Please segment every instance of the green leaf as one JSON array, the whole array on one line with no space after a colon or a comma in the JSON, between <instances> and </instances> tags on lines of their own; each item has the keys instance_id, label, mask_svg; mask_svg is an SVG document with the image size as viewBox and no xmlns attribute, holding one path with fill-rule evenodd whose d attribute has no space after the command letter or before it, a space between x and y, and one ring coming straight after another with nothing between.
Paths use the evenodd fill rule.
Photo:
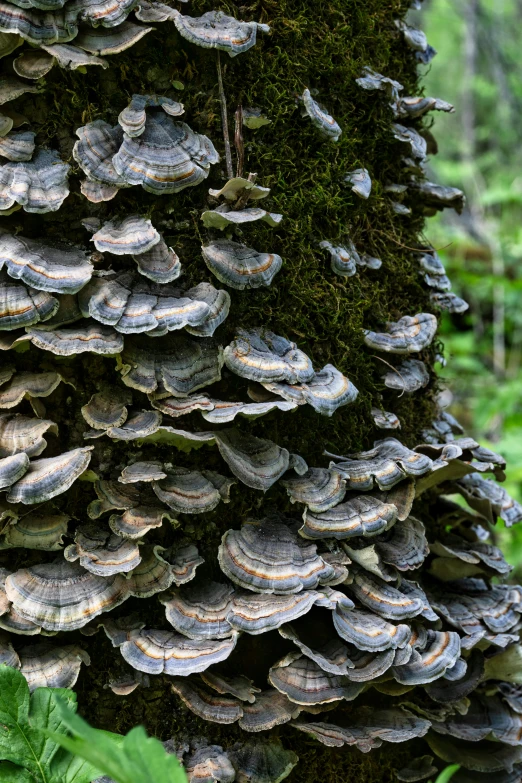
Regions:
<instances>
[{"instance_id":1,"label":"green leaf","mask_svg":"<svg viewBox=\"0 0 522 783\"><path fill-rule=\"evenodd\" d=\"M454 764L447 767L440 773L436 779L435 783L448 783L453 776L460 768L460 764Z\"/></svg>"},{"instance_id":2,"label":"green leaf","mask_svg":"<svg viewBox=\"0 0 522 783\"><path fill-rule=\"evenodd\" d=\"M52 738L65 749L89 762L119 783L186 783L187 778L176 756L167 754L161 743L157 739L148 737L143 727L135 727L124 737L95 729L69 709L65 703L60 703L62 718L74 737L52 734Z\"/></svg>"},{"instance_id":3,"label":"green leaf","mask_svg":"<svg viewBox=\"0 0 522 783\"><path fill-rule=\"evenodd\" d=\"M64 755L59 746L49 733L60 736L68 730L63 718L62 709L73 715L76 708L76 698L73 692L63 689L39 688L31 696L26 680L18 670L2 665L0 669L0 761L12 762L12 764L0 764L0 782L21 783L90 783L98 773L95 769L83 761L78 763L68 754ZM53 772L59 758L59 771ZM69 769L74 770L74 777L69 774Z\"/></svg>"}]
</instances>

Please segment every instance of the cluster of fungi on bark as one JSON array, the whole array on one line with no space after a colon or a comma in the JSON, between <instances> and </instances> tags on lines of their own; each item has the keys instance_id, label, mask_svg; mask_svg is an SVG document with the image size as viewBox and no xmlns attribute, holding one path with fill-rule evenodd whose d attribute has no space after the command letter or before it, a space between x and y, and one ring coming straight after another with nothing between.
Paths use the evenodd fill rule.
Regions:
<instances>
[{"instance_id":1,"label":"cluster of fungi on bark","mask_svg":"<svg viewBox=\"0 0 522 783\"><path fill-rule=\"evenodd\" d=\"M402 782L429 779L446 761L463 764L455 781L516 781L520 777L522 712L519 635L522 588L506 583L510 568L488 537L499 516L509 526L522 520L522 509L502 488L505 460L467 436L449 413L435 407L432 369L438 312L463 313L468 305L455 295L434 248L396 244L411 269L404 283L358 227L372 201L398 237L414 237L424 217L447 207L462 210L462 192L425 181L423 162L437 147L424 121L429 111L454 111L444 100L408 95L394 73L382 74L367 62L350 84L311 87L283 96L294 134L307 140L309 159L292 161L293 183L247 169L277 139L283 124L265 110L256 79L242 88L262 105L239 104L233 125L226 101L234 89L225 58L249 58L255 45L268 60L282 32L277 9L260 9L261 23L213 10L193 16L155 0L0 0L0 157L0 349L0 504L1 530L0 660L21 669L31 688L102 682L113 702L150 689L177 715L177 731L165 746L181 758L190 780L276 783L289 775L304 781L291 738L305 735L328 748L350 746L366 753L387 743L400 743L404 764L394 772ZM263 208L316 165L336 172L329 184L343 208L324 224L314 212L307 229L315 265L319 307L357 309L356 285L366 303L364 328L337 320L337 355L347 330L354 335L352 353L343 346L341 371L314 341L314 313L292 314L287 292L300 281L292 260L273 251L288 219L296 242L298 217ZM191 128L173 84L153 70L141 80L164 85L104 111L80 106L83 123L61 133L45 113L46 94L64 95L58 115L81 80L99 85L114 61L125 79L130 47L146 55L151 33L170 52L161 35L165 29L187 62L196 55L202 82L220 112L198 109ZM394 152L395 183L374 156L350 158L343 118L326 102L344 88L376 117ZM378 18L412 76L417 61L428 63L434 54L423 33L406 25L389 3ZM371 293L392 277L395 299L371 312ZM348 423L361 420L365 442L352 449ZM198 126L198 116L223 130L211 140ZM191 253L174 246L177 232L191 236ZM193 107L201 95L188 77L185 93ZM402 311L416 296L428 312ZM422 431L411 422L425 400ZM294 335L277 328L295 319Z\"/></svg>"}]
</instances>

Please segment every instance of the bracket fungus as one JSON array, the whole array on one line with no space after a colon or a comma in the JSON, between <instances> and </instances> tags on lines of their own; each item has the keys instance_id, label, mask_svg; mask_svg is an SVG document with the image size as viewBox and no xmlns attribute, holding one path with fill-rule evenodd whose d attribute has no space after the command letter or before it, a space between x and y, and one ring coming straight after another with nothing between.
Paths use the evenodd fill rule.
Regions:
<instances>
[{"instance_id":1,"label":"bracket fungus","mask_svg":"<svg viewBox=\"0 0 522 783\"><path fill-rule=\"evenodd\" d=\"M370 495L362 495L353 497L343 503L338 504L325 511L315 512L308 507L303 514L304 523L300 530L300 534L307 539L316 539L327 538L346 539L358 536L374 536L386 530L393 525L397 517L397 509L392 503L385 503Z\"/></svg>"},{"instance_id":2,"label":"bracket fungus","mask_svg":"<svg viewBox=\"0 0 522 783\"><path fill-rule=\"evenodd\" d=\"M398 354L406 354L419 352L431 344L437 330L437 319L433 314L422 313L415 316L405 316L396 322L388 322L386 334L365 330L365 344L375 350Z\"/></svg>"},{"instance_id":3,"label":"bracket fungus","mask_svg":"<svg viewBox=\"0 0 522 783\"><path fill-rule=\"evenodd\" d=\"M30 162L6 163L0 167L0 210L8 210L16 204L21 205L26 212L39 214L57 211L62 205L69 192L68 183L69 165L62 162L58 153L54 150L38 149Z\"/></svg>"},{"instance_id":4,"label":"bracket fungus","mask_svg":"<svg viewBox=\"0 0 522 783\"><path fill-rule=\"evenodd\" d=\"M184 468L168 468L165 478L153 482L153 489L158 499L164 503L172 510L177 513L196 514L212 511L221 501L229 502L230 488L236 482L211 471L197 471Z\"/></svg>"},{"instance_id":5,"label":"bracket fungus","mask_svg":"<svg viewBox=\"0 0 522 783\"><path fill-rule=\"evenodd\" d=\"M325 512L342 502L346 493L346 482L338 472L322 468L311 468L304 475L284 480L280 483L285 487L292 503L303 503L311 512L320 513Z\"/></svg>"},{"instance_id":6,"label":"bracket fungus","mask_svg":"<svg viewBox=\"0 0 522 783\"><path fill-rule=\"evenodd\" d=\"M306 88L301 97L303 104L305 113L311 119L312 123L320 132L324 137L334 142L338 141L342 133L341 128L331 115L314 100L308 88Z\"/></svg>"},{"instance_id":7,"label":"bracket fungus","mask_svg":"<svg viewBox=\"0 0 522 783\"><path fill-rule=\"evenodd\" d=\"M206 264L219 281L235 289L241 290L263 286L269 286L282 266L282 258L274 253L261 253L237 242L221 239L202 247L202 254Z\"/></svg>"},{"instance_id":8,"label":"bracket fungus","mask_svg":"<svg viewBox=\"0 0 522 783\"><path fill-rule=\"evenodd\" d=\"M204 48L212 48L225 51L232 57L249 49L255 45L258 30L267 34L270 30L269 25L252 22L243 22L225 14L221 11L210 11L199 17L192 17L182 14L176 10L172 10L172 17L178 32L188 41Z\"/></svg>"},{"instance_id":9,"label":"bracket fungus","mask_svg":"<svg viewBox=\"0 0 522 783\"><path fill-rule=\"evenodd\" d=\"M221 640L191 639L171 631L151 630L136 630L130 632L128 640L121 644L120 651L123 657L131 666L139 671L149 674L159 674L163 673L175 676L185 676L203 671L212 665L227 659L235 647L237 638L235 633L229 638Z\"/></svg>"},{"instance_id":10,"label":"bracket fungus","mask_svg":"<svg viewBox=\"0 0 522 783\"><path fill-rule=\"evenodd\" d=\"M28 468L22 477L11 486L7 498L8 502L15 503L32 504L41 503L65 492L88 467L91 457L92 446L75 449L55 457L41 459L30 463Z\"/></svg>"},{"instance_id":11,"label":"bracket fungus","mask_svg":"<svg viewBox=\"0 0 522 783\"><path fill-rule=\"evenodd\" d=\"M56 647L49 643L43 642L19 649L21 671L27 681L30 691L43 687L54 688L73 688L78 678L82 664L90 665L90 657L83 649L76 645L69 645L62 647Z\"/></svg>"},{"instance_id":12,"label":"bracket fungus","mask_svg":"<svg viewBox=\"0 0 522 783\"><path fill-rule=\"evenodd\" d=\"M264 382L263 386L269 391L299 405L308 404L322 415L332 416L338 408L354 402L359 394L358 390L351 381L331 364L327 364L319 371L314 373L311 379L307 382L295 383L291 385L283 382Z\"/></svg>"},{"instance_id":13,"label":"bracket fungus","mask_svg":"<svg viewBox=\"0 0 522 783\"><path fill-rule=\"evenodd\" d=\"M290 384L304 382L312 380L314 372L311 362L307 355L297 348L296 344L267 330L259 329L239 330L236 338L230 345L225 348L224 357L227 367L234 373L250 380L265 383L277 381L283 381Z\"/></svg>"},{"instance_id":14,"label":"bracket fungus","mask_svg":"<svg viewBox=\"0 0 522 783\"><path fill-rule=\"evenodd\" d=\"M104 577L131 571L140 563L141 559L138 547L135 541L123 538L106 529L94 523L87 523L76 530L74 537L74 543L66 547L64 554L65 559L70 562L78 561L82 567L96 575Z\"/></svg>"},{"instance_id":15,"label":"bracket fungus","mask_svg":"<svg viewBox=\"0 0 522 783\"><path fill-rule=\"evenodd\" d=\"M223 639L233 635L233 629L228 619L234 596L234 588L230 585L213 582L207 582L192 587L175 590L172 594L160 599L165 606L166 618L176 631L192 639Z\"/></svg>"},{"instance_id":16,"label":"bracket fungus","mask_svg":"<svg viewBox=\"0 0 522 783\"><path fill-rule=\"evenodd\" d=\"M262 221L266 223L271 227L277 227L283 219L282 215L278 213L272 213L257 207L246 208L241 210L236 210L232 208L227 204L223 204L213 210L207 210L202 213L201 218L206 228L211 228L222 230L236 225L240 225L251 222Z\"/></svg>"},{"instance_id":17,"label":"bracket fungus","mask_svg":"<svg viewBox=\"0 0 522 783\"><path fill-rule=\"evenodd\" d=\"M127 20L114 27L105 28L100 26L92 28L85 26L80 27L78 35L75 37L74 42L76 46L94 55L110 55L119 53L128 49L144 37L147 33L151 32L154 28L135 24Z\"/></svg>"},{"instance_id":18,"label":"bracket fungus","mask_svg":"<svg viewBox=\"0 0 522 783\"><path fill-rule=\"evenodd\" d=\"M183 105L169 98L153 95L142 95L136 94L132 96L130 104L119 114L118 121L124 132L128 136L132 138L140 136L145 130L147 118L146 108L161 108L167 115L176 117L182 115L184 111Z\"/></svg>"},{"instance_id":19,"label":"bracket fungus","mask_svg":"<svg viewBox=\"0 0 522 783\"><path fill-rule=\"evenodd\" d=\"M282 522L267 520L260 522L250 522L242 526L241 530L229 530L224 534L218 553L219 564L223 572L234 582L242 587L255 592L280 594L297 593L304 589L312 589L321 584L328 583L335 571L317 552L317 548L315 544L304 541Z\"/></svg>"},{"instance_id":20,"label":"bracket fungus","mask_svg":"<svg viewBox=\"0 0 522 783\"><path fill-rule=\"evenodd\" d=\"M331 267L334 273L342 277L352 277L356 272L357 265L361 261L353 243L349 242L348 247L342 246L335 246L327 240L324 240L319 243L319 247L326 250L330 253L331 263Z\"/></svg>"},{"instance_id":21,"label":"bracket fungus","mask_svg":"<svg viewBox=\"0 0 522 783\"><path fill-rule=\"evenodd\" d=\"M351 185L351 190L361 198L367 200L369 197L371 192L372 184L371 178L366 168L358 168L348 173L345 177L345 181Z\"/></svg>"},{"instance_id":22,"label":"bracket fungus","mask_svg":"<svg viewBox=\"0 0 522 783\"><path fill-rule=\"evenodd\" d=\"M360 683L352 683L345 676L324 672L318 664L311 659L304 656L299 652L294 652L289 654L272 666L269 672L269 682L293 702L305 708L310 705L322 705L342 700L352 701L361 693L365 686Z\"/></svg>"},{"instance_id":23,"label":"bracket fungus","mask_svg":"<svg viewBox=\"0 0 522 783\"><path fill-rule=\"evenodd\" d=\"M406 359L399 364L396 369L386 372L383 377L383 381L386 387L395 390L408 393L412 393L428 385L430 378L428 371L424 362L416 359Z\"/></svg>"}]
</instances>

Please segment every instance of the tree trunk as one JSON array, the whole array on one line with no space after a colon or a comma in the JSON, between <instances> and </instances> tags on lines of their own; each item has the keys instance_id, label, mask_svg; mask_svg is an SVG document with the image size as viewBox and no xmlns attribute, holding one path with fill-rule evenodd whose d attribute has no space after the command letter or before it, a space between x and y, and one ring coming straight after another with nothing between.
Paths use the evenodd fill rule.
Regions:
<instances>
[{"instance_id":1,"label":"tree trunk","mask_svg":"<svg viewBox=\"0 0 522 783\"><path fill-rule=\"evenodd\" d=\"M256 45L232 58L186 41L171 21L157 22L140 42L120 53L107 55L108 69L89 66L86 73L53 68L46 77L42 95L19 97L12 106L28 117L38 143L56 149L71 164L70 195L59 210L42 215L19 211L3 219L8 233L51 243L65 243L93 251L87 234L110 220L136 215L148 218L181 260L183 292L204 281L230 291L231 311L209 342L213 349L230 345L240 330L265 329L296 343L317 370L331 364L358 389L358 397L326 417L309 404L299 404L294 411L275 410L256 419L239 417L225 425L208 423L197 409L177 419L164 415L163 426L194 433L237 429L247 437L263 438L282 448L276 456L283 464L289 453L301 456L310 467L329 467L326 452L346 456L371 448L373 441L396 436L409 449L422 442L440 413L434 400L437 383L432 370L438 345L428 340L395 353L365 344L365 329L384 335L387 322L434 311L434 303L419 267L424 219L432 210L415 189L417 180L404 168L409 146L393 137L393 121L422 131L423 121L395 117L386 91L365 91L356 82L366 66L403 84L402 96L418 95L416 58L394 23L408 11L404 0L261 0L246 6L225 2L219 7L231 16L270 25L270 34L258 31ZM292 504L284 486L277 481L264 493L247 481L222 448L193 442L156 424L133 440L122 417L108 437L96 422L86 441L83 434L93 426L87 403L110 384L108 409L119 391L129 395L126 407L132 413L164 407L169 384L159 372L151 379L160 385L147 396L147 382L129 381L135 370L127 346L141 344L143 369L154 351L155 338L128 336L109 325L111 340L125 339L123 358L90 351L67 355L68 331L83 321L64 318L64 332L50 353L37 330L4 354L17 373L58 371L65 380L48 397L31 399L37 416L55 421L60 435L50 437L44 458L92 444L89 468L67 491L29 500L45 515L61 513L70 516L66 556L92 571L93 557L82 552L76 529L97 517L107 534L134 505L99 504L100 480L117 482L126 466L152 459L168 470L216 471L236 478L229 501L201 514L169 513L178 520L153 527L138 543L170 549L194 543L203 559L194 584L212 580L228 583L217 556L223 535L250 520L278 519L280 524L301 524L302 504ZM237 741L278 736L301 760L288 779L301 782L394 781L395 771L428 750L422 736L362 754L357 747L327 748L285 723L259 735L196 717L172 691L169 675L150 676L150 685L117 697L107 685L130 674L117 648L96 627L103 614L82 633L83 621L51 638L52 644L78 644L90 654L91 666L83 667L76 686L81 711L95 726L123 733L141 721L157 737L179 741L203 736L227 749ZM100 119L114 127L133 94L166 96L184 104L183 122L212 141L221 157L204 183L160 196L125 182L113 200L92 203L79 192L87 168L78 148L73 156L74 131ZM218 284L203 261L200 247L225 237L284 260L270 286L243 290ZM239 194L239 208L263 207L284 217L273 227L260 220L221 232L205 227L200 215L217 207L207 188L221 189L229 176L244 165L244 175L271 192L265 201L247 201L248 189ZM378 690L368 685L360 696L318 716L303 712L299 721L351 724L363 705L378 709L408 702L417 717L444 713L421 689L401 686L388 676ZM265 691L269 667L297 647L274 630L258 635L244 633L221 670L227 676L244 675ZM473 540L471 521L440 499L439 475L450 481L468 472L468 451L440 473L418 478L415 516L421 517L431 542L451 524L460 524ZM155 590L147 597L130 597L110 614L113 619L134 613L148 628L172 631ZM248 376L233 373L228 362L211 388L190 389L215 399L250 403ZM307 87L343 130L338 142L327 139L303 112L302 94ZM349 251L383 261L378 270L359 265L349 277L335 274L324 240ZM412 393L399 393L382 382L387 373L403 383L408 353L425 364L430 380ZM96 286L110 272L135 272L141 257L109 253L95 253ZM11 572L63 557L61 552L30 551L30 547L4 552L2 564ZM332 632L329 610L316 606L296 625L324 642ZM369 200L359 198L344 177L358 167L367 169L373 182ZM88 298L85 287L79 295L83 317L112 309L116 298ZM400 422L400 430L379 430L371 408L393 412ZM342 538L327 536L315 542L325 557L343 555ZM270 122L255 130L241 124L242 114L257 107ZM193 0L185 13L195 18L215 8L209 0ZM392 466L406 487L414 470L398 459ZM405 576L430 584L428 561ZM386 188L397 183L409 185L401 210L400 197ZM8 506L22 522L31 505ZM156 344L168 347L180 338L171 331ZM32 416L28 393L16 410ZM254 399L266 398L266 388L254 384ZM152 497L150 485L129 485ZM400 586L401 571L392 569L392 583ZM2 347L11 347L10 332L3 332ZM451 621L425 626L452 630ZM17 651L25 640L10 634ZM347 499L357 495L354 478ZM72 301L62 299L62 312Z\"/></svg>"}]
</instances>

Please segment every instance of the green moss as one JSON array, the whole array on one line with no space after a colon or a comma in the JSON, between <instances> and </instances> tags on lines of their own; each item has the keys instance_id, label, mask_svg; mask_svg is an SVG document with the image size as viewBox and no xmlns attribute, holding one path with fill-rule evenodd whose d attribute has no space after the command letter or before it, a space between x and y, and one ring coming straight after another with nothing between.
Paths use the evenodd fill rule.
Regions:
<instances>
[{"instance_id":1,"label":"green moss","mask_svg":"<svg viewBox=\"0 0 522 783\"><path fill-rule=\"evenodd\" d=\"M413 446L433 416L432 392L399 398L385 389L380 376L387 368L363 346L363 327L381 327L386 320L431 309L409 249L417 247L423 219L396 217L382 188L388 183L401 182L400 148L390 134L391 111L382 95L361 90L354 81L366 64L404 83L405 94L418 95L415 62L393 24L407 10L408 0L261 0L244 5L206 0L193 0L186 12L196 16L217 6L237 17L271 23L270 36L260 34L255 48L235 58L221 57L232 137L235 107L260 106L272 122L256 132L243 128L246 172L257 172L259 184L273 188L266 207L285 216L278 229L253 224L241 236L253 248L280 253L285 264L269 290L233 291L231 315L216 335L224 345L239 327L264 325L296 341L310 355L316 368L332 361L360 390L358 401L327 420L306 407L291 415L272 414L243 427L302 454L311 465L326 464L323 449L346 452L367 448L375 438L387 435L374 428L369 409L383 397L384 407L398 413L402 423L401 439ZM201 259L200 244L210 239L199 218L209 203L205 185L158 199L137 187L121 191L113 202L96 206L79 196L79 171L71 156L75 128L99 117L113 123L133 93L159 92L184 101L187 121L196 131L207 134L223 154L215 52L197 48L180 38L171 23L160 25L129 51L109 58L110 70L90 69L87 75L52 70L40 97L18 100L17 107L31 118L38 130L38 140L59 149L75 170L72 193L59 212L43 217L17 212L5 224L28 235L42 235L42 224L49 238L88 243L79 219L92 214L103 218L135 212L149 215L181 258L186 285L212 278ZM82 711L98 726L124 732L141 720L158 737L199 733L229 745L241 734L236 728L201 723L171 694L167 679L155 678L152 686L120 699L102 687L121 664L119 656L105 639L95 637L88 642L93 664L82 675L78 687ZM288 780L313 783L392 781L392 768L411 757L411 748L386 749L366 756L353 749L327 749L284 726L280 736L301 755L301 763ZM185 535L198 542L210 575L219 575L215 552L223 531L250 516L259 516L274 508L295 514L282 490L274 486L265 496L242 486L234 489L232 503L207 515L182 521L178 531L167 527L149 538L165 545ZM85 425L78 411L104 379L119 382L113 359L79 357L59 362L64 373L75 380L76 390L63 386L46 402L60 425L60 442L51 443L49 454L81 444ZM207 448L187 455L162 447L106 442L96 440L92 468L115 478L130 457L154 453L178 464L223 468L215 449ZM362 270L347 280L332 274L327 255L317 247L321 239L341 242L351 237L359 250L383 259L381 271ZM231 665L249 669L257 678L284 649L278 634L241 639ZM308 85L344 129L339 144L324 142L301 112L296 98ZM374 184L370 201L362 201L343 184L343 174L358 166L368 167ZM86 504L94 497L91 484L77 483L65 498L56 499L78 521L84 521ZM245 391L247 385L225 373L214 394L232 397ZM57 364L33 349L14 358L21 368ZM156 601L147 602L148 622L159 627L166 622ZM220 187L225 177L224 162L213 168L207 186ZM202 428L202 419L196 413L182 422L188 428ZM135 407L148 407L146 396L135 393ZM432 366L433 350L420 357ZM185 85L183 92L172 88L174 80ZM115 269L127 262L112 256ZM125 614L133 607L128 602L119 612Z\"/></svg>"}]
</instances>

